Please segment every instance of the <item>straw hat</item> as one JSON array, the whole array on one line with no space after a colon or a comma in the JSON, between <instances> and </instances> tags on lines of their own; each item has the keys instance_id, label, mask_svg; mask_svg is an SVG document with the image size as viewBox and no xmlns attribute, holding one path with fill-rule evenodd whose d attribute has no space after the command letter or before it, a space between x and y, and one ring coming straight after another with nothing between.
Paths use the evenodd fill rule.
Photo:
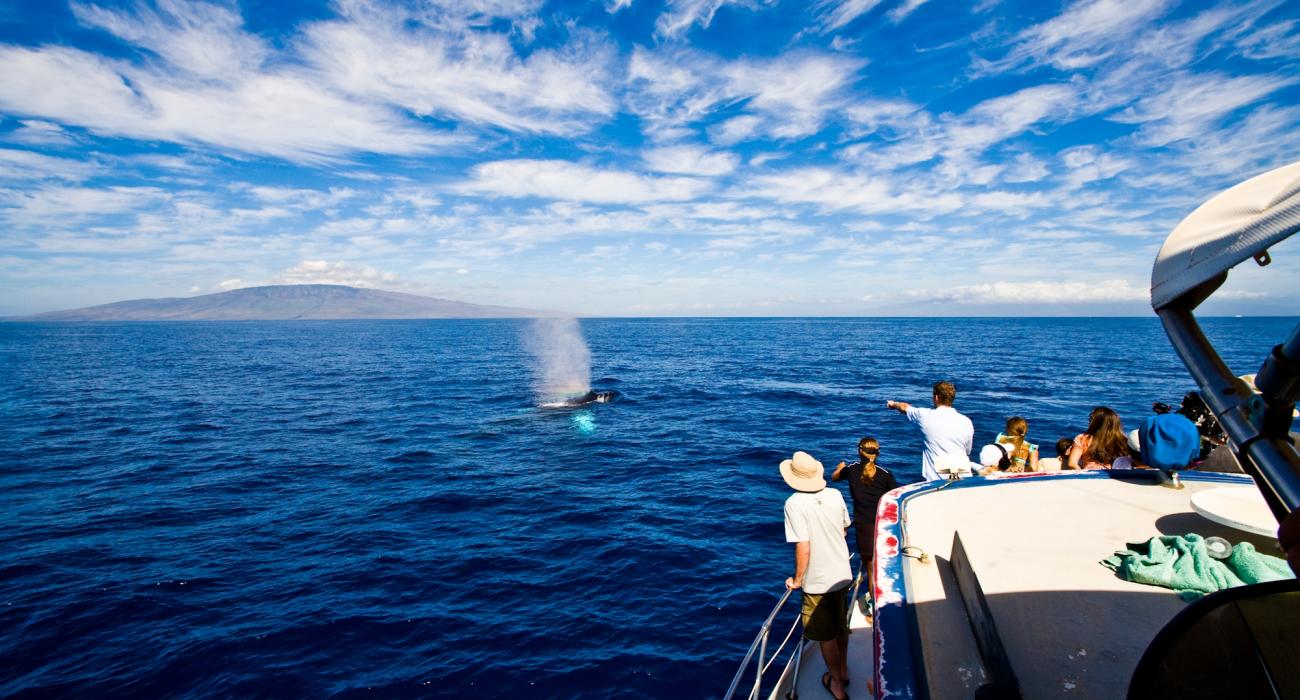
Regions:
<instances>
[{"instance_id":1,"label":"straw hat","mask_svg":"<svg viewBox=\"0 0 1300 700\"><path fill-rule=\"evenodd\" d=\"M790 487L798 491L809 492L815 492L823 490L826 486L823 465L806 452L796 451L791 459L784 460L780 464L780 471L783 478Z\"/></svg>"}]
</instances>

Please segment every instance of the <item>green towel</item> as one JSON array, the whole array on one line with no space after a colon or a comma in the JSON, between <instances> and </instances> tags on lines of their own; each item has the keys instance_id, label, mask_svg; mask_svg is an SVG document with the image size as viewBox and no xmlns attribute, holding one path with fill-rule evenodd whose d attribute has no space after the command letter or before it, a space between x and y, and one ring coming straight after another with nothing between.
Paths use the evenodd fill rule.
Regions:
<instances>
[{"instance_id":1,"label":"green towel","mask_svg":"<svg viewBox=\"0 0 1300 700\"><path fill-rule=\"evenodd\" d=\"M1194 533L1183 536L1156 536L1143 543L1128 543L1129 549L1102 560L1101 564L1114 571L1120 578L1139 583L1175 589L1184 600L1190 602L1210 593L1231 587L1295 577L1284 559L1258 553L1252 544L1245 541L1234 546L1228 559L1218 560L1210 556L1203 537Z\"/></svg>"}]
</instances>

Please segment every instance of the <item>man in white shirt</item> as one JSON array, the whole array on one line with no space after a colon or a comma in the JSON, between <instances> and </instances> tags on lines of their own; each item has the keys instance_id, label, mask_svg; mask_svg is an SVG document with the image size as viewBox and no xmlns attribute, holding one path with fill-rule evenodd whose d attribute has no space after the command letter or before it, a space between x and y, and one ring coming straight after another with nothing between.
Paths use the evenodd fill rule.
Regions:
<instances>
[{"instance_id":1,"label":"man in white shirt","mask_svg":"<svg viewBox=\"0 0 1300 700\"><path fill-rule=\"evenodd\" d=\"M785 581L789 589L803 589L801 612L805 638L818 641L828 670L821 682L834 698L848 698L844 687L847 683L848 606L847 595L852 578L845 535L851 522L843 495L836 489L826 487L823 465L801 450L780 464L780 471L787 484L796 491L785 501L784 518L786 541L795 544L796 573Z\"/></svg>"},{"instance_id":2,"label":"man in white shirt","mask_svg":"<svg viewBox=\"0 0 1300 700\"><path fill-rule=\"evenodd\" d=\"M891 400L887 402L887 407L904 414L921 429L925 445L922 457L922 474L927 481L943 478L936 467L938 460L946 456L955 461L956 457L963 457L968 464L973 445L973 425L969 418L955 410L952 405L956 394L955 386L946 380L934 384L932 398L935 408L916 408L905 402Z\"/></svg>"}]
</instances>

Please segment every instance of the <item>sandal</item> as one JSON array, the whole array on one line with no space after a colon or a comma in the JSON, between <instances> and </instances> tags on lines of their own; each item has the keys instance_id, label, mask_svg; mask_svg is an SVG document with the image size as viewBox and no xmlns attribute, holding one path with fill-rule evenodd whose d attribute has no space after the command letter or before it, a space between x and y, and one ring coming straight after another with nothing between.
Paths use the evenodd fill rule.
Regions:
<instances>
[{"instance_id":1,"label":"sandal","mask_svg":"<svg viewBox=\"0 0 1300 700\"><path fill-rule=\"evenodd\" d=\"M838 696L835 695L831 689L832 676L830 672L825 672L822 677L822 685L835 700L848 700L848 695L844 696L842 699Z\"/></svg>"}]
</instances>

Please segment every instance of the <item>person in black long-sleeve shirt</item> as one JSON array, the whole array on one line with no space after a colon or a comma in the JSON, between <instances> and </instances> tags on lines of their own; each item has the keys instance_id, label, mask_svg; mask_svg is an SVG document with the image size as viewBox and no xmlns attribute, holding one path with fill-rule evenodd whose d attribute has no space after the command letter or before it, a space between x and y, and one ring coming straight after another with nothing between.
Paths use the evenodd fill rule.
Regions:
<instances>
[{"instance_id":1,"label":"person in black long-sleeve shirt","mask_svg":"<svg viewBox=\"0 0 1300 700\"><path fill-rule=\"evenodd\" d=\"M874 557L874 536L876 514L880 499L884 494L898 486L894 475L876 463L879 452L879 443L874 437L863 437L858 444L859 461L848 464L840 461L832 475L832 481L847 481L853 501L853 517L856 542L862 565L868 573L868 591L874 591L873 561Z\"/></svg>"}]
</instances>

